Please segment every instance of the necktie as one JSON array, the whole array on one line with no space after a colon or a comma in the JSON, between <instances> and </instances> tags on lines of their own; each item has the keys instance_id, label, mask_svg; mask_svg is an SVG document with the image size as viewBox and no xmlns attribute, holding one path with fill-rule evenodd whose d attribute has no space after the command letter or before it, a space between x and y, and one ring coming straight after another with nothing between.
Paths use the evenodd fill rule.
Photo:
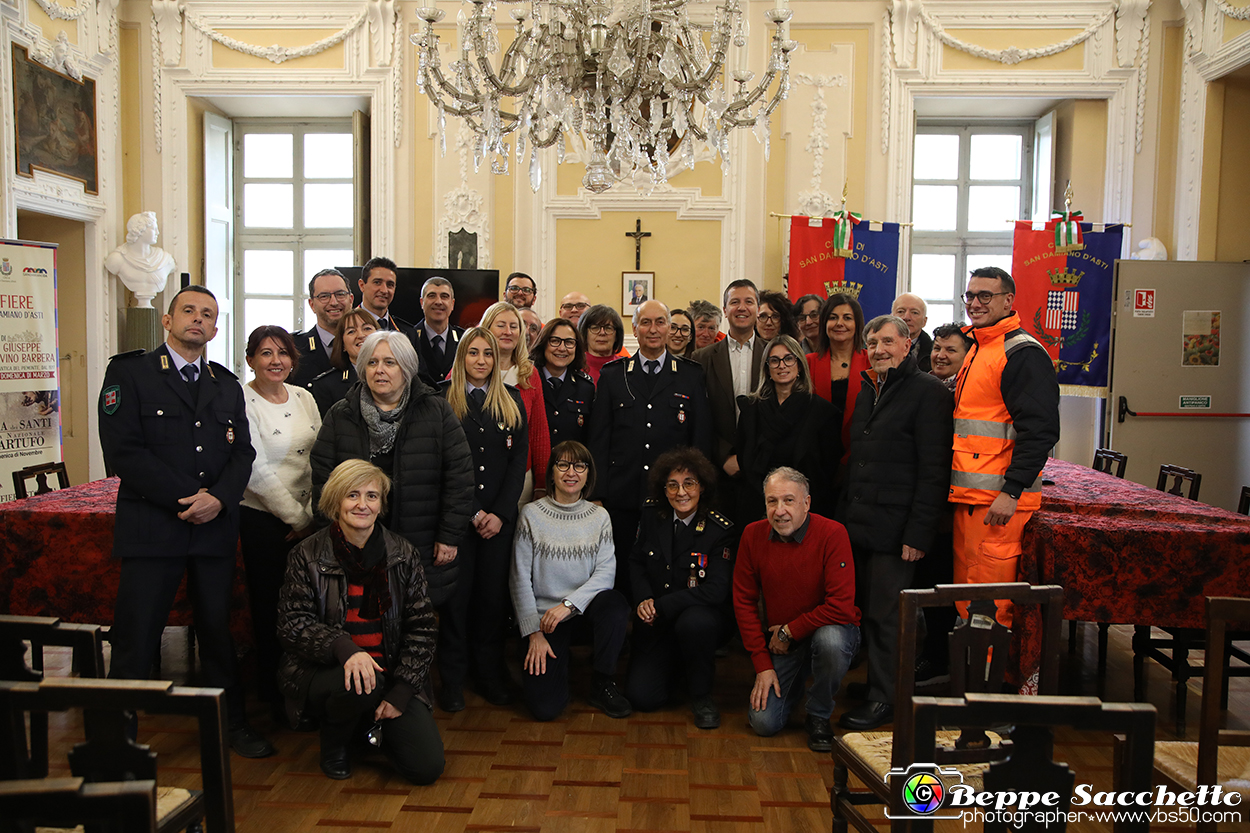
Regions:
<instances>
[{"instance_id":1,"label":"necktie","mask_svg":"<svg viewBox=\"0 0 1250 833\"><path fill-rule=\"evenodd\" d=\"M187 364L180 370L181 374L186 381L188 385L194 385L198 377L199 369L197 364Z\"/></svg>"},{"instance_id":2,"label":"necktie","mask_svg":"<svg viewBox=\"0 0 1250 833\"><path fill-rule=\"evenodd\" d=\"M549 382L553 391L554 392L558 393L561 387L562 383L562 379L555 377L549 377Z\"/></svg>"},{"instance_id":3,"label":"necktie","mask_svg":"<svg viewBox=\"0 0 1250 833\"><path fill-rule=\"evenodd\" d=\"M332 355L335 339L332 338L325 346L325 350L328 355Z\"/></svg>"},{"instance_id":4,"label":"necktie","mask_svg":"<svg viewBox=\"0 0 1250 833\"><path fill-rule=\"evenodd\" d=\"M476 388L471 391L470 396L479 409L484 405L485 397L485 390L478 388Z\"/></svg>"},{"instance_id":5,"label":"necktie","mask_svg":"<svg viewBox=\"0 0 1250 833\"><path fill-rule=\"evenodd\" d=\"M443 336L439 335L435 335L431 340L431 343L439 355L443 355L444 351Z\"/></svg>"},{"instance_id":6,"label":"necktie","mask_svg":"<svg viewBox=\"0 0 1250 833\"><path fill-rule=\"evenodd\" d=\"M658 360L649 360L644 363L648 373L649 374L654 375L658 373L660 364Z\"/></svg>"}]
</instances>

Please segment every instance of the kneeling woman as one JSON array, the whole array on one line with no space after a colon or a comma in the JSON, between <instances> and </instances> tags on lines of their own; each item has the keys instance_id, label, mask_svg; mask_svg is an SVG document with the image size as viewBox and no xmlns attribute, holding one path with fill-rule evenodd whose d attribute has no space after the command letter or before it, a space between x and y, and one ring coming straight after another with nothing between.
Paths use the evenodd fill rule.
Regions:
<instances>
[{"instance_id":1,"label":"kneeling woman","mask_svg":"<svg viewBox=\"0 0 1250 833\"><path fill-rule=\"evenodd\" d=\"M557 718L569 701L569 646L575 638L592 640L594 680L589 703L612 717L624 718L633 710L612 679L626 638L629 604L613 587L616 569L612 529L607 511L582 498L594 488L595 464L587 447L576 441L564 441L552 449L547 473L548 495L522 507L518 521L510 579L514 607L521 635L529 640L523 666L523 699L531 712L540 722Z\"/></svg>"},{"instance_id":2,"label":"kneeling woman","mask_svg":"<svg viewBox=\"0 0 1250 833\"><path fill-rule=\"evenodd\" d=\"M285 653L279 671L279 684L297 719L305 714L321 719L321 771L334 780L351 777L348 741L370 722L378 723L370 738L380 735L380 745L402 776L416 784L431 784L444 772L443 746L428 703L429 675L435 648L436 623L418 553L406 539L375 523L384 509L391 482L381 469L365 461L352 459L336 466L321 491L319 510L333 523L305 540L291 552L279 604L278 634Z\"/></svg>"},{"instance_id":3,"label":"kneeling woman","mask_svg":"<svg viewBox=\"0 0 1250 833\"><path fill-rule=\"evenodd\" d=\"M651 467L651 494L643 511L638 538L632 552L630 573L637 621L633 633L633 648L626 693L636 707L647 712L664 706L669 697L672 679L683 669L696 727L709 730L720 726L720 714L711 695L715 670L715 650L730 626L726 604L732 584L732 523L710 508L714 494L716 470L701 452L692 448L678 448L662 454Z\"/></svg>"}]
</instances>

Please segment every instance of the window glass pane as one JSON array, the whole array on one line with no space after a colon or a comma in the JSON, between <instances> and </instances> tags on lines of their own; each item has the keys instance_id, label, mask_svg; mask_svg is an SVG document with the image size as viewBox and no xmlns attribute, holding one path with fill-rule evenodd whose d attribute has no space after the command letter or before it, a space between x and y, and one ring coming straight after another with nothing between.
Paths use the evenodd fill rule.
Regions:
<instances>
[{"instance_id":1,"label":"window glass pane","mask_svg":"<svg viewBox=\"0 0 1250 833\"><path fill-rule=\"evenodd\" d=\"M966 261L967 268L969 274L977 269L985 267L999 267L1010 274L1012 269L1012 256L1008 254L968 254Z\"/></svg>"},{"instance_id":2,"label":"window glass pane","mask_svg":"<svg viewBox=\"0 0 1250 833\"><path fill-rule=\"evenodd\" d=\"M952 254L913 254L911 264L911 292L925 299L931 298L948 299L953 297L956 257Z\"/></svg>"},{"instance_id":3,"label":"window glass pane","mask_svg":"<svg viewBox=\"0 0 1250 833\"><path fill-rule=\"evenodd\" d=\"M957 197L958 193L957 186L938 186L916 185L914 190L912 219L916 230L951 231L956 230Z\"/></svg>"},{"instance_id":4,"label":"window glass pane","mask_svg":"<svg viewBox=\"0 0 1250 833\"><path fill-rule=\"evenodd\" d=\"M354 160L351 134L307 134L304 138L304 177L317 179L336 178L350 179L353 175Z\"/></svg>"},{"instance_id":5,"label":"window glass pane","mask_svg":"<svg viewBox=\"0 0 1250 833\"><path fill-rule=\"evenodd\" d=\"M956 315L953 304L944 304L932 303L928 305L928 321L926 327L930 334L935 327L948 323L966 323L963 318L962 314Z\"/></svg>"},{"instance_id":6,"label":"window glass pane","mask_svg":"<svg viewBox=\"0 0 1250 833\"><path fill-rule=\"evenodd\" d=\"M915 139L914 178L921 180L955 180L958 176L959 136L954 134L917 134Z\"/></svg>"},{"instance_id":7,"label":"window glass pane","mask_svg":"<svg viewBox=\"0 0 1250 833\"><path fill-rule=\"evenodd\" d=\"M287 299L277 299L245 298L244 303L244 322L243 337L245 342L248 335L259 326L266 325L277 325L292 332L294 301Z\"/></svg>"},{"instance_id":8,"label":"window glass pane","mask_svg":"<svg viewBox=\"0 0 1250 833\"><path fill-rule=\"evenodd\" d=\"M304 186L304 227L309 228L352 228L354 211L353 186L350 182L342 184L308 184Z\"/></svg>"},{"instance_id":9,"label":"window glass pane","mask_svg":"<svg viewBox=\"0 0 1250 833\"><path fill-rule=\"evenodd\" d=\"M243 185L244 225L249 228L293 228L293 186L289 184L268 184L251 183Z\"/></svg>"},{"instance_id":10,"label":"window glass pane","mask_svg":"<svg viewBox=\"0 0 1250 833\"><path fill-rule=\"evenodd\" d=\"M293 176L293 136L289 134L247 133L243 138L244 178L289 178Z\"/></svg>"},{"instance_id":11,"label":"window glass pane","mask_svg":"<svg viewBox=\"0 0 1250 833\"><path fill-rule=\"evenodd\" d=\"M972 179L1011 180L1020 179L1021 154L1023 137L1019 135L1003 135L973 134L971 138L970 155L970 175Z\"/></svg>"},{"instance_id":12,"label":"window glass pane","mask_svg":"<svg viewBox=\"0 0 1250 833\"><path fill-rule=\"evenodd\" d=\"M1008 232L1013 227L1009 224L1020 218L1020 188L1016 186L969 186L968 218L968 231L981 231Z\"/></svg>"},{"instance_id":13,"label":"window glass pane","mask_svg":"<svg viewBox=\"0 0 1250 833\"><path fill-rule=\"evenodd\" d=\"M337 249L311 249L305 251L303 275L299 289L300 293L306 293L308 284L314 274L326 268L333 268L353 265L354 257L354 251L350 249L343 250ZM315 322L315 316L306 303L300 306L303 317L302 331L312 327Z\"/></svg>"},{"instance_id":14,"label":"window glass pane","mask_svg":"<svg viewBox=\"0 0 1250 833\"><path fill-rule=\"evenodd\" d=\"M287 250L244 250L243 257L244 293L251 294L289 295L292 293L294 269L294 252Z\"/></svg>"}]
</instances>

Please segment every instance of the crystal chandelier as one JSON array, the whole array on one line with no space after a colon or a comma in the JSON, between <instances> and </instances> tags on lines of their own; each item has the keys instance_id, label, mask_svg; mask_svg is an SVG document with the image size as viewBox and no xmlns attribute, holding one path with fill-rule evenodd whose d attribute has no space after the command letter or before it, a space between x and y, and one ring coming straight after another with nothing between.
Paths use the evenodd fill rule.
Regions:
<instances>
[{"instance_id":1,"label":"crystal chandelier","mask_svg":"<svg viewBox=\"0 0 1250 833\"><path fill-rule=\"evenodd\" d=\"M446 153L446 114L460 116L473 132L474 170L489 156L493 173L506 174L513 135L518 166L529 148L529 179L534 192L541 185L540 149L556 145L558 162L563 162L570 142L586 149L584 188L599 194L625 178L646 189L695 164L695 141L702 142L729 167L729 131L750 125L768 157L769 116L789 91L789 58L796 45L785 32L792 13L783 0L765 14L774 27L766 70L755 87L748 87L755 74L747 69L748 23L742 12L742 0L719 0L709 23L692 22L687 12L692 0L527 0L511 3L516 37L502 53L493 0L463 0L457 19L457 55L443 72L435 26L445 14L433 6L416 9L426 28L410 37L418 52L417 85L437 110L440 151Z\"/></svg>"}]
</instances>

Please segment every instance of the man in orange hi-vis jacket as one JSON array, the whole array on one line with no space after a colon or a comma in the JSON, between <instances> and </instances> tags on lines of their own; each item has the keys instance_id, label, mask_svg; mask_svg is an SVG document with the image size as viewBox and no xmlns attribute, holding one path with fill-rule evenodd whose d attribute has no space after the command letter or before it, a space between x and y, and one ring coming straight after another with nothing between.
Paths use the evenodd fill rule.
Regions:
<instances>
[{"instance_id":1,"label":"man in orange hi-vis jacket","mask_svg":"<svg viewBox=\"0 0 1250 833\"><path fill-rule=\"evenodd\" d=\"M1059 391L1053 362L1041 344L1022 329L1018 314L1011 310L1016 285L1008 273L996 267L986 267L972 271L964 301L971 325L966 332L975 341L959 373L955 391L954 432L950 501L956 505L954 528L954 578L956 583L1016 582L1023 529L1041 502L1041 471L1059 436ZM999 599L997 617L1002 624L1011 626L1010 603ZM967 615L966 605L960 605L961 615Z\"/></svg>"}]
</instances>

